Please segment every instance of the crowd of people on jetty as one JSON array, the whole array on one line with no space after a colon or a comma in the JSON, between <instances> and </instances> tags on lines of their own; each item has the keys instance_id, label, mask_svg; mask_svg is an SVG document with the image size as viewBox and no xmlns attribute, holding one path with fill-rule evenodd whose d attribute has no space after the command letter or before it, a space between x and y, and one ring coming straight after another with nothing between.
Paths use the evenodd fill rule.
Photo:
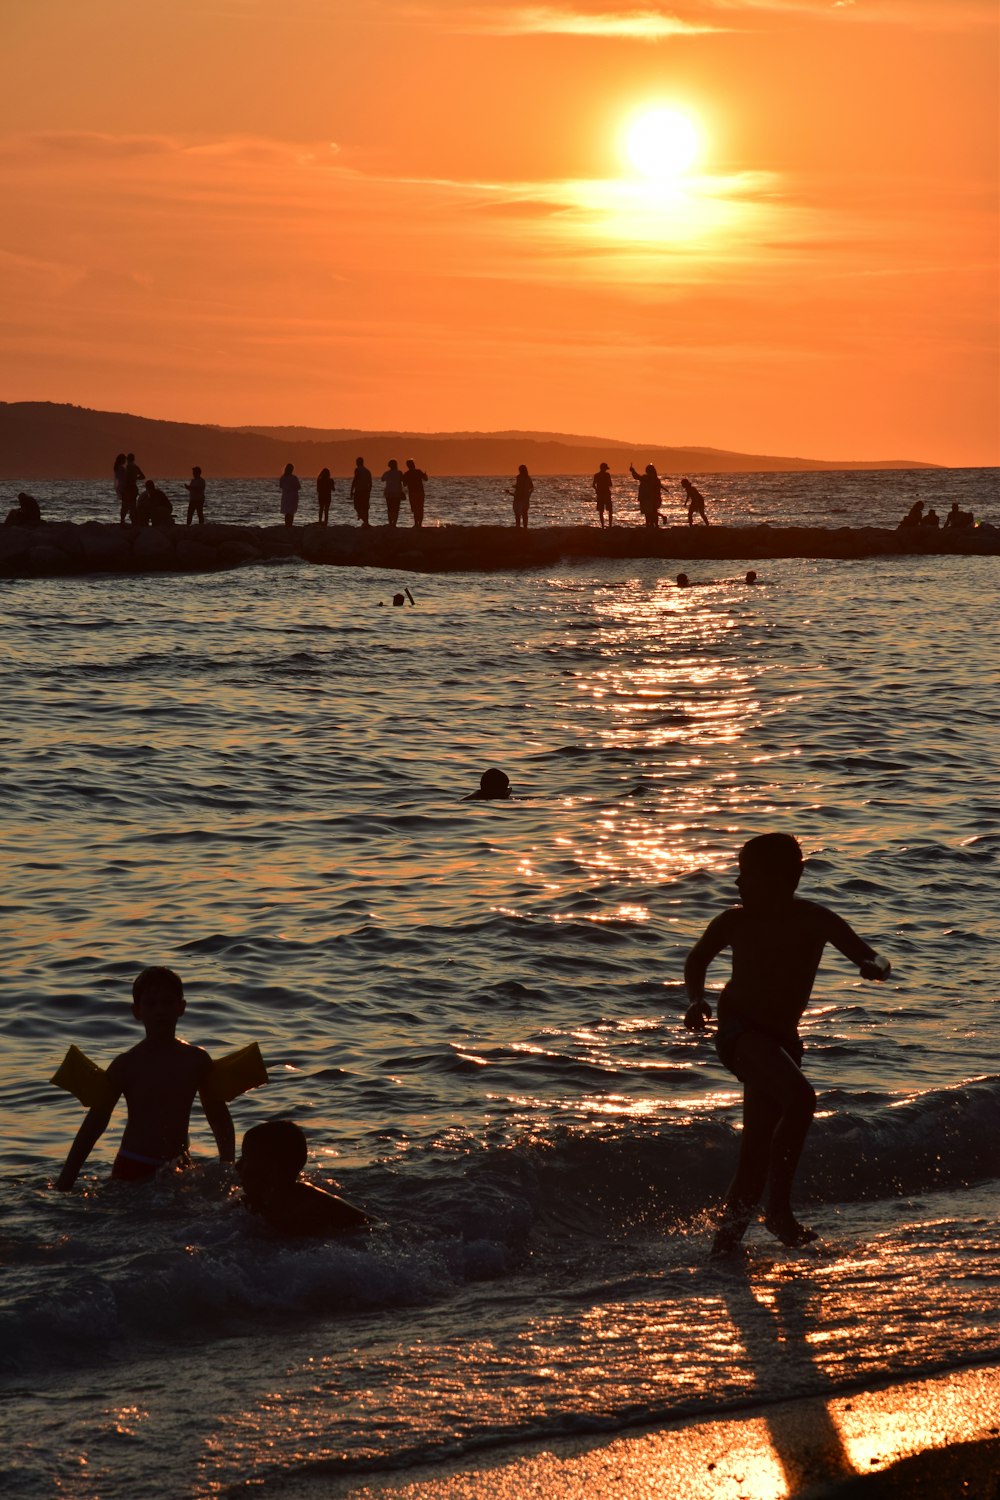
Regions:
<instances>
[{"instance_id":1,"label":"crowd of people on jetty","mask_svg":"<svg viewBox=\"0 0 1000 1500\"><path fill-rule=\"evenodd\" d=\"M133 453L119 453L114 462L114 485L121 525L156 526L174 524L173 506L168 496L140 468ZM397 527L404 498L408 503L414 528L423 527L428 474L409 458L401 470L397 459L390 459L380 479L388 527ZM642 475L631 465L630 473L638 483L638 508L646 527L660 526L666 479L648 462ZM371 526L371 501L376 479L360 455L345 492L361 527ZM280 511L285 527L294 526L302 499L303 482L290 461L277 481L280 497ZM614 478L607 463L603 461L591 481L600 528L611 528L614 523ZM525 464L520 465L508 494L512 497L515 528L528 528L534 482ZM188 492L186 524L205 521L206 484L200 465L194 467L185 488ZM324 467L316 478L316 522L328 526L333 496L337 487L329 467ZM696 518L709 525L705 498L688 478L679 480L685 499L688 525L695 525Z\"/></svg>"},{"instance_id":2,"label":"crowd of people on jetty","mask_svg":"<svg viewBox=\"0 0 1000 1500\"><path fill-rule=\"evenodd\" d=\"M173 503L164 490L141 470L133 453L119 453L114 461L113 475L120 525L170 526L176 523ZM388 527L397 528L404 499L408 502L413 528L423 527L428 474L410 458L401 470L396 459L390 459L380 479ZM641 473L631 464L628 471L637 485L637 505L644 527L656 529L663 523L662 509L669 480L649 462ZM953 501L942 522L935 510L918 499L895 529L926 528L963 529L975 526L974 514ZM371 527L375 477L360 455L349 481L344 481L346 495L360 527ZM303 500L303 482L290 461L277 481L280 498L280 514L286 527L294 527ZM615 477L605 461L591 479L599 524L602 529L614 526L615 502ZM522 463L507 493L512 499L515 528L527 528L535 485L526 465ZM207 484L201 466L195 465L184 487L187 493L185 525L205 522ZM316 523L329 526L331 508L337 484L327 466L315 477ZM679 479L688 525L709 524L706 499L689 478ZM8 512L4 525L30 527L42 525L40 506L33 496L21 491L17 508Z\"/></svg>"}]
</instances>

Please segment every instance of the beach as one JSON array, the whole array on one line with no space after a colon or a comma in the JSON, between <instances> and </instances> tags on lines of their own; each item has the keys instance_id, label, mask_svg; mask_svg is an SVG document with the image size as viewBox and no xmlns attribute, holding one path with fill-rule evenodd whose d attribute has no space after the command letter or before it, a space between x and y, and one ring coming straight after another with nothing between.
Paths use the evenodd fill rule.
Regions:
<instances>
[{"instance_id":1,"label":"beach","mask_svg":"<svg viewBox=\"0 0 1000 1500\"><path fill-rule=\"evenodd\" d=\"M828 1401L801 1400L716 1420L603 1439L565 1440L528 1452L508 1450L475 1467L461 1461L368 1483L313 1477L298 1484L292 1478L277 1493L289 1500L524 1500L588 1500L597 1494L613 1500L668 1496L675 1500L862 1500L914 1496L995 1500L1000 1480L1000 1368L990 1366L846 1394Z\"/></svg>"},{"instance_id":2,"label":"beach","mask_svg":"<svg viewBox=\"0 0 1000 1500\"><path fill-rule=\"evenodd\" d=\"M823 1457L823 1484L873 1483L872 1470L990 1437L1000 1345L1000 1044L996 1029L997 721L988 648L998 625L994 556L768 557L751 588L735 558L688 565L695 587L678 589L673 557L577 557L523 569L318 566L297 555L190 573L110 572L5 579L0 599L5 969L0 978L0 1119L7 1163L0 1179L0 1377L6 1490L20 1500L207 1500L220 1495L416 1493L540 1493L679 1493L726 1463L736 1497L746 1463L776 1487ZM755 1223L741 1264L709 1264L712 1220L740 1143L740 1090L706 1038L684 1032L683 958L711 918L735 900L736 851L757 832L793 831L808 857L801 893L833 907L894 965L888 984L873 984L828 949L801 1032L818 1101L793 1200L820 1243L787 1251ZM136 1186L107 1180L123 1124L118 1110L70 1194L52 1188L83 1111L49 1082L71 1043L103 1067L138 1040L128 997L138 969L162 962L185 979L184 1035L218 1057L257 1041L270 1082L232 1102L236 1131L281 1115L306 1129L311 1177L379 1218L368 1238L289 1243L249 1213L197 1107L191 1119L194 1168ZM740 484L747 533L766 509L775 528L812 529L824 513L861 532L873 509L864 477L812 475ZM499 502L487 481L448 494L449 522L475 529ZM879 498L886 520L950 477L899 475ZM233 484L223 526L255 526L271 490ZM511 777L511 802L466 801L493 765ZM93 496L83 484L42 498L83 523ZM993 490L965 476L962 502L989 519ZM713 1004L729 970L722 959L708 973Z\"/></svg>"}]
</instances>

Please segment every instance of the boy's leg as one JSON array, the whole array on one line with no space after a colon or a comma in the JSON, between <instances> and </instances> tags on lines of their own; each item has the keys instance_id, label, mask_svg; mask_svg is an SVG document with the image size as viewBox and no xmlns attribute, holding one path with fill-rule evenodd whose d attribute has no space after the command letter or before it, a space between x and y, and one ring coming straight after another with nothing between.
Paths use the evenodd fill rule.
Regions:
<instances>
[{"instance_id":1,"label":"boy's leg","mask_svg":"<svg viewBox=\"0 0 1000 1500\"><path fill-rule=\"evenodd\" d=\"M765 1226L786 1244L798 1244L817 1237L796 1221L792 1213L790 1199L793 1178L815 1109L816 1093L790 1055L774 1039L762 1033L748 1030L734 1043L733 1068L745 1087L743 1140L737 1174L727 1196L726 1215L717 1237L738 1241L766 1184ZM730 1216L733 1221L729 1235L725 1233ZM742 1229L738 1229L742 1214L746 1216Z\"/></svg>"}]
</instances>

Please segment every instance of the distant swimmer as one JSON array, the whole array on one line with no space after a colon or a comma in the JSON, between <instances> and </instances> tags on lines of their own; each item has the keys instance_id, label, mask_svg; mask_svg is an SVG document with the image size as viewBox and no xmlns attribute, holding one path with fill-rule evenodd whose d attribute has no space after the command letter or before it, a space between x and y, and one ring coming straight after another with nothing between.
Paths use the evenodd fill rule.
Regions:
<instances>
[{"instance_id":1,"label":"distant swimmer","mask_svg":"<svg viewBox=\"0 0 1000 1500\"><path fill-rule=\"evenodd\" d=\"M662 482L653 463L648 463L642 476L630 463L630 474L638 483L638 505L646 526L654 528L659 525L659 512L662 501Z\"/></svg>"},{"instance_id":2,"label":"distant swimmer","mask_svg":"<svg viewBox=\"0 0 1000 1500\"><path fill-rule=\"evenodd\" d=\"M406 470L401 477L407 492L414 527L419 528L423 526L425 496L425 486L428 481L428 475L416 466L414 460L406 459Z\"/></svg>"},{"instance_id":3,"label":"distant swimmer","mask_svg":"<svg viewBox=\"0 0 1000 1500\"><path fill-rule=\"evenodd\" d=\"M796 897L804 862L798 841L785 833L767 833L751 839L740 849L738 887L742 901L714 918L688 955L683 973L690 1002L684 1023L688 1030L701 1031L712 1014L704 996L708 966L726 947L732 951L732 976L719 998L715 1048L722 1064L744 1085L743 1126L737 1170L726 1196L712 1250L713 1256L736 1252L759 1201L764 1196L764 1226L786 1246L800 1246L818 1238L815 1232L795 1220L791 1206L792 1182L816 1106L816 1094L800 1068L803 1050L797 1027L808 1003L824 949L828 942L859 968L862 978L885 981L892 969L843 919L822 905Z\"/></svg>"},{"instance_id":4,"label":"distant swimmer","mask_svg":"<svg viewBox=\"0 0 1000 1500\"><path fill-rule=\"evenodd\" d=\"M320 472L316 481L319 524L327 525L332 497L335 487L335 482L328 467L324 467Z\"/></svg>"},{"instance_id":5,"label":"distant swimmer","mask_svg":"<svg viewBox=\"0 0 1000 1500\"><path fill-rule=\"evenodd\" d=\"M271 1119L252 1127L243 1137L240 1160L236 1164L248 1210L260 1216L277 1232L291 1236L313 1236L332 1235L365 1229L373 1222L369 1215L343 1198L301 1179L300 1174L308 1161L308 1147L305 1132L291 1119Z\"/></svg>"},{"instance_id":6,"label":"distant swimmer","mask_svg":"<svg viewBox=\"0 0 1000 1500\"><path fill-rule=\"evenodd\" d=\"M125 1094L128 1120L111 1175L120 1181L139 1182L148 1180L169 1163L187 1163L189 1119L194 1099L198 1097L216 1142L221 1162L232 1162L235 1154L234 1128L228 1108L211 1085L212 1058L205 1050L177 1039L174 1032L185 1009L184 988L179 976L168 968L143 969L132 986L132 1014L144 1027L145 1039L113 1061L104 1073L100 1102L91 1106L76 1136L55 1186L62 1191L69 1190L109 1122L118 1100Z\"/></svg>"},{"instance_id":7,"label":"distant swimmer","mask_svg":"<svg viewBox=\"0 0 1000 1500\"><path fill-rule=\"evenodd\" d=\"M530 502L534 486L526 465L520 464L514 482L513 490L509 492L513 497L513 510L516 528L527 528Z\"/></svg>"},{"instance_id":8,"label":"distant swimmer","mask_svg":"<svg viewBox=\"0 0 1000 1500\"><path fill-rule=\"evenodd\" d=\"M204 506L206 486L200 466L193 466L192 471L192 480L184 484L189 496L187 510L186 525L190 526L196 514L200 524L204 524Z\"/></svg>"},{"instance_id":9,"label":"distant swimmer","mask_svg":"<svg viewBox=\"0 0 1000 1500\"><path fill-rule=\"evenodd\" d=\"M602 462L598 472L593 476L592 484L596 497L596 503L601 528L611 528L613 521L613 512L612 477L607 463ZM607 515L607 524L604 520Z\"/></svg>"},{"instance_id":10,"label":"distant swimmer","mask_svg":"<svg viewBox=\"0 0 1000 1500\"><path fill-rule=\"evenodd\" d=\"M32 528L43 525L39 503L35 497L26 492L18 492L18 506L7 514L4 522L4 526Z\"/></svg>"},{"instance_id":11,"label":"distant swimmer","mask_svg":"<svg viewBox=\"0 0 1000 1500\"><path fill-rule=\"evenodd\" d=\"M704 498L695 486L686 478L682 478L681 485L687 495L688 517L688 524L693 526L695 515L700 515L705 524L709 524L705 508L705 502Z\"/></svg>"},{"instance_id":12,"label":"distant swimmer","mask_svg":"<svg viewBox=\"0 0 1000 1500\"><path fill-rule=\"evenodd\" d=\"M284 471L278 482L281 493L280 507L285 526L292 527L298 507L301 482L294 472L294 465L290 462L285 465Z\"/></svg>"},{"instance_id":13,"label":"distant swimmer","mask_svg":"<svg viewBox=\"0 0 1000 1500\"><path fill-rule=\"evenodd\" d=\"M501 770L493 766L485 771L480 778L480 786L478 790L463 799L464 801L477 800L511 800L511 791L509 777Z\"/></svg>"},{"instance_id":14,"label":"distant swimmer","mask_svg":"<svg viewBox=\"0 0 1000 1500\"><path fill-rule=\"evenodd\" d=\"M898 525L897 529L904 529L921 525L924 503L918 500L912 505L910 509Z\"/></svg>"},{"instance_id":15,"label":"distant swimmer","mask_svg":"<svg viewBox=\"0 0 1000 1500\"><path fill-rule=\"evenodd\" d=\"M371 471L365 466L363 457L357 457L350 488L350 497L361 525L367 528L370 524L369 517L370 501L373 479Z\"/></svg>"},{"instance_id":16,"label":"distant swimmer","mask_svg":"<svg viewBox=\"0 0 1000 1500\"><path fill-rule=\"evenodd\" d=\"M758 575L754 570L750 570L746 573L744 582L748 585L755 585L758 580Z\"/></svg>"},{"instance_id":17,"label":"distant swimmer","mask_svg":"<svg viewBox=\"0 0 1000 1500\"><path fill-rule=\"evenodd\" d=\"M958 502L952 502L951 506L945 517L944 524L944 529L965 529L974 525L974 513L970 511L964 511L960 509Z\"/></svg>"},{"instance_id":18,"label":"distant swimmer","mask_svg":"<svg viewBox=\"0 0 1000 1500\"><path fill-rule=\"evenodd\" d=\"M688 574L681 572L676 577L676 583L678 588L685 589L692 586Z\"/></svg>"},{"instance_id":19,"label":"distant swimmer","mask_svg":"<svg viewBox=\"0 0 1000 1500\"><path fill-rule=\"evenodd\" d=\"M397 460L390 459L386 470L381 477L384 489L388 525L394 529L397 525L399 512L404 493L403 476L399 469Z\"/></svg>"}]
</instances>

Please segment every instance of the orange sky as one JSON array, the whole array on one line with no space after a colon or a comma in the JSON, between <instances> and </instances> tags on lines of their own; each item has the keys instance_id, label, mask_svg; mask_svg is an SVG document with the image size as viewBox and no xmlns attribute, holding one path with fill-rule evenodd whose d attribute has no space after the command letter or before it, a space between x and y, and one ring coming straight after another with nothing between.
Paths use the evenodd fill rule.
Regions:
<instances>
[{"instance_id":1,"label":"orange sky","mask_svg":"<svg viewBox=\"0 0 1000 1500\"><path fill-rule=\"evenodd\" d=\"M681 0L671 2L474 0L5 0L5 87L0 98L0 166L6 210L0 228L0 399L51 399L187 420L434 430L532 428L817 457L912 457L959 465L1000 463L998 352L998 7L995 0ZM705 150L695 173L660 192L623 162L621 130L633 111L665 102L688 112L704 132Z\"/></svg>"}]
</instances>

